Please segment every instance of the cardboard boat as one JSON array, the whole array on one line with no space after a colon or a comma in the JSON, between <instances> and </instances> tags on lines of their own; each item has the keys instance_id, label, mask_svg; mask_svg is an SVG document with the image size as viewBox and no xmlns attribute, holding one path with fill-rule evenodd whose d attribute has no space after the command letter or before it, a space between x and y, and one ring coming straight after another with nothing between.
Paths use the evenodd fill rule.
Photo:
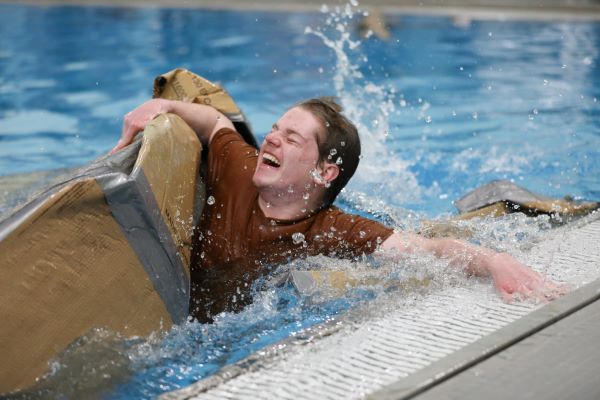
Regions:
<instances>
[{"instance_id":1,"label":"cardboard boat","mask_svg":"<svg viewBox=\"0 0 600 400\"><path fill-rule=\"evenodd\" d=\"M114 156L103 158L78 171L68 180L50 189L5 220L0 225L0 351L4 357L0 367L0 393L28 386L48 368L48 361L74 340L97 325L129 336L136 335L142 336L184 321L188 313L190 249L195 191L201 146L196 134L176 115L161 115L148 126L141 140Z\"/></svg>"},{"instance_id":2,"label":"cardboard boat","mask_svg":"<svg viewBox=\"0 0 600 400\"><path fill-rule=\"evenodd\" d=\"M62 182L45 191L0 223L0 347L0 394L30 387L48 368L48 362L78 338L96 328L103 328L127 336L143 336L185 321L188 315L190 263L192 229L202 210L204 185L199 178L201 145L194 131L178 116L166 113L154 119L134 143L113 155L105 156L73 172ZM212 105L227 115L250 143L257 145L241 111L222 88L187 70L176 69L155 79L154 96Z\"/></svg>"}]
</instances>

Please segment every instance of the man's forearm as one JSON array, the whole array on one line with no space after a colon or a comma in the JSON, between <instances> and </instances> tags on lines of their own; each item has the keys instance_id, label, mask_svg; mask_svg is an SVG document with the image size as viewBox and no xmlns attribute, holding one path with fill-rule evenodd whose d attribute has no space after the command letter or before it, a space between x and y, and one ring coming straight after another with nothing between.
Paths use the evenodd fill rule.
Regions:
<instances>
[{"instance_id":1,"label":"man's forearm","mask_svg":"<svg viewBox=\"0 0 600 400\"><path fill-rule=\"evenodd\" d=\"M125 115L123 125L121 137L112 152L116 151L131 143L135 135L139 132L144 130L147 124L159 114L168 113L172 113L177 115L183 119L197 134L201 142L205 145L209 144L217 131L222 128L229 128L234 129L233 123L224 115L217 110L209 106L172 100L160 99L153 99L144 103L132 111Z\"/></svg>"},{"instance_id":2,"label":"man's forearm","mask_svg":"<svg viewBox=\"0 0 600 400\"><path fill-rule=\"evenodd\" d=\"M429 239L416 234L404 233L394 233L381 246L381 250L391 250L401 253L429 253L443 259L447 259L451 265L462 267L468 273L479 276L491 276L498 291L507 302L516 298L533 297L545 301L555 298L565 293L566 288L546 279L538 273L515 259L507 253L501 253L454 239L446 238Z\"/></svg>"},{"instance_id":3,"label":"man's forearm","mask_svg":"<svg viewBox=\"0 0 600 400\"><path fill-rule=\"evenodd\" d=\"M400 253L429 253L439 258L448 260L451 265L459 266L465 269L468 273L479 276L484 276L490 273L489 260L502 255L492 250L483 248L459 240L448 238L435 238L431 239L423 237L419 235L408 233L394 233L390 238L383 243L382 250L394 250Z\"/></svg>"},{"instance_id":4,"label":"man's forearm","mask_svg":"<svg viewBox=\"0 0 600 400\"><path fill-rule=\"evenodd\" d=\"M224 115L213 107L199 104L170 100L166 100L160 99L162 109L166 112L175 114L182 118L197 134L202 143L205 145L209 144L213 136L219 129L227 127L234 129L232 122Z\"/></svg>"}]
</instances>

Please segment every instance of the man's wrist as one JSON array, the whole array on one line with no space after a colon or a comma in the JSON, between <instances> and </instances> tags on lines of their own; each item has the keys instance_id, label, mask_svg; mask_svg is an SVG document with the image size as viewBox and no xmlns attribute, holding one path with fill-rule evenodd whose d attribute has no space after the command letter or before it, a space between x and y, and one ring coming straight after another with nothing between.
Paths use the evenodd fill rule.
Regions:
<instances>
[{"instance_id":1,"label":"man's wrist","mask_svg":"<svg viewBox=\"0 0 600 400\"><path fill-rule=\"evenodd\" d=\"M174 102L172 100L164 99L155 99L158 103L158 112L159 114L166 113L175 113L176 115Z\"/></svg>"}]
</instances>

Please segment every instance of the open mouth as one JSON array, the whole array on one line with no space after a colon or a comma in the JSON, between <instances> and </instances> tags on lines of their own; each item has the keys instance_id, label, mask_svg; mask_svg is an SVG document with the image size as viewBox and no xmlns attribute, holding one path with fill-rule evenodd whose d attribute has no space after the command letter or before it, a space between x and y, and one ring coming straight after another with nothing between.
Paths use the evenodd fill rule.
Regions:
<instances>
[{"instance_id":1,"label":"open mouth","mask_svg":"<svg viewBox=\"0 0 600 400\"><path fill-rule=\"evenodd\" d=\"M275 168L279 168L280 166L280 161L274 156L270 154L266 153L264 153L263 156L263 163Z\"/></svg>"}]
</instances>

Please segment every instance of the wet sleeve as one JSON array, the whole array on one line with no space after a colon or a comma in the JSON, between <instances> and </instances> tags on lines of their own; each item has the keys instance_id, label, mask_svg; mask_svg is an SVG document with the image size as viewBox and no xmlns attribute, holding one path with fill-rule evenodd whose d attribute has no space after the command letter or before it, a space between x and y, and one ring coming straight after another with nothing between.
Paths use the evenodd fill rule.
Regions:
<instances>
[{"instance_id":1,"label":"wet sleeve","mask_svg":"<svg viewBox=\"0 0 600 400\"><path fill-rule=\"evenodd\" d=\"M257 157L256 149L245 142L239 133L229 128L223 128L216 133L211 142L208 149L208 156L207 185L211 187L217 184L224 179L235 179L242 174L252 174L255 168Z\"/></svg>"},{"instance_id":2,"label":"wet sleeve","mask_svg":"<svg viewBox=\"0 0 600 400\"><path fill-rule=\"evenodd\" d=\"M364 254L371 254L395 231L378 222L359 216L345 213L334 207L330 207L325 213L321 226L317 228L320 232L320 236L315 237L316 242L321 242L323 253L332 256L348 258L353 258L358 257Z\"/></svg>"}]
</instances>

